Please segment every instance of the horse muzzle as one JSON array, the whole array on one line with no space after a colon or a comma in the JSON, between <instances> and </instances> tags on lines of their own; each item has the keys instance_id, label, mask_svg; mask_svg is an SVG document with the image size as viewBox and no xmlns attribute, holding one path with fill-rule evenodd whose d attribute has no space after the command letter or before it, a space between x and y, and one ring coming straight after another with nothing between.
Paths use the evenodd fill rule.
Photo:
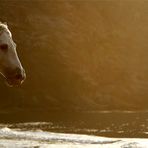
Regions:
<instances>
[{"instance_id":1,"label":"horse muzzle","mask_svg":"<svg viewBox=\"0 0 148 148\"><path fill-rule=\"evenodd\" d=\"M18 86L22 84L26 78L26 74L24 69L22 68L17 68L13 70L8 72L7 73L5 76L6 77L6 81L8 85L8 86L13 87L14 86Z\"/></svg>"}]
</instances>

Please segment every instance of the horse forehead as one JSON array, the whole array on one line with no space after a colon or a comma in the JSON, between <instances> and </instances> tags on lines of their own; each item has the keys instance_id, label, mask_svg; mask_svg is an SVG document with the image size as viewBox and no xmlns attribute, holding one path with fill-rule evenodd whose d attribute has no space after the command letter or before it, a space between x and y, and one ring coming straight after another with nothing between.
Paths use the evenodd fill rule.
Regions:
<instances>
[{"instance_id":1,"label":"horse forehead","mask_svg":"<svg viewBox=\"0 0 148 148\"><path fill-rule=\"evenodd\" d=\"M6 34L10 36L12 39L12 35L9 29L7 28L2 28L4 29L0 31L0 35Z\"/></svg>"},{"instance_id":2,"label":"horse forehead","mask_svg":"<svg viewBox=\"0 0 148 148\"><path fill-rule=\"evenodd\" d=\"M7 29L9 28L5 29L3 33L5 33L9 35L11 38L12 36L12 35L9 29Z\"/></svg>"},{"instance_id":3,"label":"horse forehead","mask_svg":"<svg viewBox=\"0 0 148 148\"><path fill-rule=\"evenodd\" d=\"M10 31L3 31L0 35L0 42L11 42L12 40L12 36Z\"/></svg>"},{"instance_id":4,"label":"horse forehead","mask_svg":"<svg viewBox=\"0 0 148 148\"><path fill-rule=\"evenodd\" d=\"M10 36L11 38L12 36L12 35L9 29L7 28L6 27L6 31Z\"/></svg>"}]
</instances>

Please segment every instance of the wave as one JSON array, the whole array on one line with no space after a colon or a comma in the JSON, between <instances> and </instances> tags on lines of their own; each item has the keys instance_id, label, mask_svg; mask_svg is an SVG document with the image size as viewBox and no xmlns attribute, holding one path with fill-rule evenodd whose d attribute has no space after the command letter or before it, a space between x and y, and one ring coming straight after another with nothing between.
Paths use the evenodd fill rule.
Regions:
<instances>
[{"instance_id":1,"label":"wave","mask_svg":"<svg viewBox=\"0 0 148 148\"><path fill-rule=\"evenodd\" d=\"M94 148L98 148L98 146L105 148L110 147L110 148L119 147L124 148L128 147L133 148L137 147L140 148L147 148L148 146L148 139L136 138L110 138L95 136L75 134L56 133L39 130L29 130L25 131L21 129L13 129L6 127L4 127L0 129L0 147L9 148L22 148L26 147L31 148L29 147L44 148L48 147L53 148L51 147L60 148L81 148L85 147Z\"/></svg>"}]
</instances>

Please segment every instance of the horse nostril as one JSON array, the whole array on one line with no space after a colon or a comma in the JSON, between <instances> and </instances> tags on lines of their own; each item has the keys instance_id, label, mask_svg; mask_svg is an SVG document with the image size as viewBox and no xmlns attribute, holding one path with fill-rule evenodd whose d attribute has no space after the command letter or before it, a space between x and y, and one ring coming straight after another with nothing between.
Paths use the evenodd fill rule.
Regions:
<instances>
[{"instance_id":1,"label":"horse nostril","mask_svg":"<svg viewBox=\"0 0 148 148\"><path fill-rule=\"evenodd\" d=\"M25 78L25 73L23 69L17 68L15 71L15 79L18 80L24 80Z\"/></svg>"},{"instance_id":2,"label":"horse nostril","mask_svg":"<svg viewBox=\"0 0 148 148\"><path fill-rule=\"evenodd\" d=\"M24 79L22 75L23 74L16 74L15 77L17 80L23 80Z\"/></svg>"}]
</instances>

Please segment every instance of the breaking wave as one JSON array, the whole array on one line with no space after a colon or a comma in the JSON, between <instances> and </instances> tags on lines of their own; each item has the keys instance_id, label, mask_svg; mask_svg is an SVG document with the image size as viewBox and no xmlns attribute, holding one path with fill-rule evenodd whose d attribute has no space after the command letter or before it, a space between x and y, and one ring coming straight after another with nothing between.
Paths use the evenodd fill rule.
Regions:
<instances>
[{"instance_id":1,"label":"breaking wave","mask_svg":"<svg viewBox=\"0 0 148 148\"><path fill-rule=\"evenodd\" d=\"M109 148L115 147L128 148L126 147L135 148L135 147L142 148L147 148L148 143L148 139L136 138L110 138L95 136L84 135L78 134L71 134L59 133L44 131L39 129L33 130L24 130L20 128L16 128L16 129L9 128L10 125L1 124L0 133L0 147L5 148L49 148L47 147L53 148L51 147L58 148L81 148L85 147L94 148L98 148L98 146L100 146L104 148L111 147ZM45 123L41 123L37 122L39 123L25 123L24 125L26 126L41 125L43 126L47 124L45 121ZM24 123L20 123L21 126Z\"/></svg>"}]
</instances>

